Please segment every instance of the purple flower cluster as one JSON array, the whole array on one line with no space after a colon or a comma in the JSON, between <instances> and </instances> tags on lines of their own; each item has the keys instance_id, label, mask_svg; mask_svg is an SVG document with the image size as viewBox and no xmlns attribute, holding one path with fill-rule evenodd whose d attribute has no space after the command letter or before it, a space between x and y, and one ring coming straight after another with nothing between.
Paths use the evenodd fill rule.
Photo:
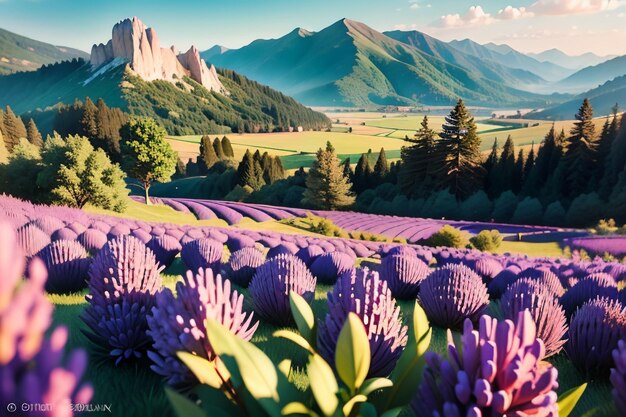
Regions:
<instances>
[{"instance_id":1,"label":"purple flower cluster","mask_svg":"<svg viewBox=\"0 0 626 417\"><path fill-rule=\"evenodd\" d=\"M259 267L265 262L265 255L259 250L253 247L246 247L231 254L229 261L224 268L226 275L236 284L244 288L248 286L258 267Z\"/></svg>"},{"instance_id":2,"label":"purple flower cluster","mask_svg":"<svg viewBox=\"0 0 626 417\"><path fill-rule=\"evenodd\" d=\"M419 259L416 254L406 254L398 253L388 255L383 258L380 267L380 274L382 279L386 281L394 297L401 299L415 299L419 290L419 285L426 277L430 272L429 266Z\"/></svg>"},{"instance_id":3,"label":"purple flower cluster","mask_svg":"<svg viewBox=\"0 0 626 417\"><path fill-rule=\"evenodd\" d=\"M368 377L381 376L387 376L391 373L407 342L407 327L402 325L400 310L385 281L381 280L378 273L360 268L346 272L339 278L332 291L327 294L329 311L323 322L320 322L317 338L319 352L330 364L334 364L336 347L339 334L350 312L356 314L364 324L370 344L371 364Z\"/></svg>"},{"instance_id":4,"label":"purple flower cluster","mask_svg":"<svg viewBox=\"0 0 626 417\"><path fill-rule=\"evenodd\" d=\"M148 333L152 339L154 351L148 351L148 355L153 362L152 369L157 373L166 377L169 384L182 388L197 382L192 374L176 355L180 351L189 352L211 361L216 357L207 338L205 322L209 318L215 320L243 339L250 340L259 323L252 323L253 313L248 314L243 311L244 298L235 291L231 291L230 281L214 275L211 269L201 269L196 273L187 270L184 283L179 281L176 286L176 298L168 288L156 295L156 303L147 319L149 327Z\"/></svg>"},{"instance_id":5,"label":"purple flower cluster","mask_svg":"<svg viewBox=\"0 0 626 417\"><path fill-rule=\"evenodd\" d=\"M319 283L330 285L334 284L339 276L355 267L355 258L347 253L337 252L331 252L319 256L311 263L310 270L317 279Z\"/></svg>"},{"instance_id":6,"label":"purple flower cluster","mask_svg":"<svg viewBox=\"0 0 626 417\"><path fill-rule=\"evenodd\" d=\"M63 366L64 350L68 335L66 327L58 327L52 331L49 337L45 336L52 320L53 307L44 293L44 287L47 276L45 267L40 260L34 259L29 266L29 279L22 284L21 279L26 261L16 242L16 236L11 226L5 223L0 224L0 408L7 411L8 403L34 403L49 404L51 408L48 415L55 417L63 417L73 415L68 404L89 403L93 394L92 388L88 385L79 386L79 382L87 366L87 354L81 350L71 351ZM19 415L40 415L39 410Z\"/></svg>"},{"instance_id":7,"label":"purple flower cluster","mask_svg":"<svg viewBox=\"0 0 626 417\"><path fill-rule=\"evenodd\" d=\"M301 260L293 255L281 254L267 261L257 269L248 287L256 313L265 320L278 325L291 325L293 321L289 300L289 295L292 291L303 297L309 303L313 298L316 285L316 279Z\"/></svg>"},{"instance_id":8,"label":"purple flower cluster","mask_svg":"<svg viewBox=\"0 0 626 417\"><path fill-rule=\"evenodd\" d=\"M44 263L48 271L48 279L45 287L47 291L53 293L66 294L79 291L83 289L87 286L87 274L91 261L88 257L86 250L76 241L58 240L53 242L40 251L37 255Z\"/></svg>"},{"instance_id":9,"label":"purple flower cluster","mask_svg":"<svg viewBox=\"0 0 626 417\"><path fill-rule=\"evenodd\" d=\"M612 353L612 355L614 366L611 370L610 379L613 387L612 394L615 404L620 415L626 415L626 340L620 340L616 349Z\"/></svg>"},{"instance_id":10,"label":"purple flower cluster","mask_svg":"<svg viewBox=\"0 0 626 417\"><path fill-rule=\"evenodd\" d=\"M146 315L154 304L155 295L161 288L161 269L152 252L141 242L132 236L124 235L108 242L106 246L100 251L93 261L89 271L89 284L90 294L86 297L89 304L82 316L89 329L85 334L97 347L102 349L115 359L116 365L123 361L141 357L150 344L150 339L146 333L147 327Z\"/></svg>"},{"instance_id":11,"label":"purple flower cluster","mask_svg":"<svg viewBox=\"0 0 626 417\"><path fill-rule=\"evenodd\" d=\"M605 253L620 258L626 257L626 237L622 236L602 236L600 237L580 237L571 239L564 242L564 244L569 246L573 250L584 250L592 256L603 256Z\"/></svg>"},{"instance_id":12,"label":"purple flower cluster","mask_svg":"<svg viewBox=\"0 0 626 417\"><path fill-rule=\"evenodd\" d=\"M218 273L220 266L223 253L223 244L211 238L198 238L182 245L181 258L189 270L196 271L208 268L212 269L214 273Z\"/></svg>"},{"instance_id":13,"label":"purple flower cluster","mask_svg":"<svg viewBox=\"0 0 626 417\"><path fill-rule=\"evenodd\" d=\"M481 277L464 265L449 264L430 273L421 283L419 300L427 316L431 322L441 327L457 329L461 327L462 323L468 318L472 321L476 321L485 310L489 302L489 295Z\"/></svg>"},{"instance_id":14,"label":"purple flower cluster","mask_svg":"<svg viewBox=\"0 0 626 417\"><path fill-rule=\"evenodd\" d=\"M540 362L545 355L544 343L537 336L533 318L527 310L519 314L515 322L508 320L500 321L484 315L480 318L478 331L474 330L471 320L465 320L463 332L456 343L448 330L448 360L432 352L425 353L427 366L416 397L412 403L412 408L417 416L522 416L557 417L557 370L551 365Z\"/></svg>"}]
</instances>

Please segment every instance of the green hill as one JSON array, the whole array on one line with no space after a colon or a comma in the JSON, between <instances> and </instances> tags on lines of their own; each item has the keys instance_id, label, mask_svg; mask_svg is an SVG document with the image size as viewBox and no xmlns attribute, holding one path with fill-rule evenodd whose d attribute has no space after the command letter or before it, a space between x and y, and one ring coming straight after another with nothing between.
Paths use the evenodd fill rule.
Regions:
<instances>
[{"instance_id":1,"label":"green hill","mask_svg":"<svg viewBox=\"0 0 626 417\"><path fill-rule=\"evenodd\" d=\"M376 31L364 24L347 19L343 19L315 34L299 28L279 39L257 40L242 48L204 56L218 67L230 68L290 95L309 105L341 105L352 106L429 104L427 105L450 105L460 96L470 103L480 105L541 105L546 98L526 92L517 90L502 82L490 78L479 71L477 61L472 59L475 68L463 68L464 62L450 63L441 57L430 55L413 46ZM514 72L499 69L499 80ZM528 78L538 78L525 73Z\"/></svg>"},{"instance_id":2,"label":"green hill","mask_svg":"<svg viewBox=\"0 0 626 417\"><path fill-rule=\"evenodd\" d=\"M82 58L86 59L90 56L82 51L66 47L56 46L24 37L0 28L0 75L23 71L32 71L37 69L43 65L76 58Z\"/></svg>"},{"instance_id":3,"label":"green hill","mask_svg":"<svg viewBox=\"0 0 626 417\"><path fill-rule=\"evenodd\" d=\"M322 129L330 126L330 121L327 117L300 104L291 98L229 70L219 71L219 77L229 93L224 95L206 90L203 86L188 78L179 81L175 84L167 81L145 81L128 70L124 62L116 59L92 73L90 65L82 60L78 60L45 66L36 71L0 76L0 108L9 105L18 113L38 111L37 119L44 121L53 117L54 106L60 103L70 104L76 100L103 98L110 107L118 107L134 115L155 117L173 135L235 132L240 131L250 132L284 130L292 126L301 126L306 129Z\"/></svg>"},{"instance_id":4,"label":"green hill","mask_svg":"<svg viewBox=\"0 0 626 417\"><path fill-rule=\"evenodd\" d=\"M580 70L557 84L561 90L566 91L580 92L586 90L594 88L619 76L626 75L626 54L609 60L596 65L587 67Z\"/></svg>"}]
</instances>

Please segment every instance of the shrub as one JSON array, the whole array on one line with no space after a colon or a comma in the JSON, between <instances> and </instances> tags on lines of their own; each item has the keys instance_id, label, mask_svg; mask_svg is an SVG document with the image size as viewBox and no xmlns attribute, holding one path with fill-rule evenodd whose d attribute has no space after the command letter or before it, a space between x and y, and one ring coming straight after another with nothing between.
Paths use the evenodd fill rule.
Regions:
<instances>
[{"instance_id":1,"label":"shrub","mask_svg":"<svg viewBox=\"0 0 626 417\"><path fill-rule=\"evenodd\" d=\"M477 249L481 251L493 251L500 247L502 241L502 237L498 230L482 230L479 234L469 239L470 243Z\"/></svg>"},{"instance_id":2,"label":"shrub","mask_svg":"<svg viewBox=\"0 0 626 417\"><path fill-rule=\"evenodd\" d=\"M459 230L449 225L444 225L441 229L432 235L424 242L427 246L436 247L444 247L463 248L469 243L469 235L465 232Z\"/></svg>"}]
</instances>

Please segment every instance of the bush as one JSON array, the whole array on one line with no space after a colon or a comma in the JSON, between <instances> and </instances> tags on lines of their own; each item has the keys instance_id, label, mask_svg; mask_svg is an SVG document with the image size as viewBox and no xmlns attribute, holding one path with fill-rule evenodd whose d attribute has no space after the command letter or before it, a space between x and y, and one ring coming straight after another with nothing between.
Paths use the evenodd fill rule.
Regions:
<instances>
[{"instance_id":1,"label":"bush","mask_svg":"<svg viewBox=\"0 0 626 417\"><path fill-rule=\"evenodd\" d=\"M481 251L493 251L500 247L502 241L502 237L498 230L482 230L479 234L471 238L470 239L470 243L477 249Z\"/></svg>"},{"instance_id":2,"label":"bush","mask_svg":"<svg viewBox=\"0 0 626 417\"><path fill-rule=\"evenodd\" d=\"M441 229L423 242L425 245L433 247L448 247L461 248L466 247L469 243L468 234L457 229L449 225L444 225Z\"/></svg>"}]
</instances>

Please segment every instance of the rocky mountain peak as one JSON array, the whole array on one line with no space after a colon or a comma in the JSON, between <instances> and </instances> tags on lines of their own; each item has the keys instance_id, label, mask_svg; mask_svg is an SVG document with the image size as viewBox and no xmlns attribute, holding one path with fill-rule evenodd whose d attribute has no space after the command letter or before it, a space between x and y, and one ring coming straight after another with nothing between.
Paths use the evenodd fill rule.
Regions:
<instances>
[{"instance_id":1,"label":"rocky mountain peak","mask_svg":"<svg viewBox=\"0 0 626 417\"><path fill-rule=\"evenodd\" d=\"M208 67L205 61L201 59L197 49L193 46L185 53L179 54L173 46L169 48L161 48L157 34L155 30L146 26L140 19L134 17L130 19L126 19L113 26L112 37L106 44L93 45L90 60L93 69L96 70L113 59L120 58L127 62L131 70L146 81L158 80L175 81L187 76L199 83L209 90L226 94L226 90L219 80L214 65Z\"/></svg>"}]
</instances>

